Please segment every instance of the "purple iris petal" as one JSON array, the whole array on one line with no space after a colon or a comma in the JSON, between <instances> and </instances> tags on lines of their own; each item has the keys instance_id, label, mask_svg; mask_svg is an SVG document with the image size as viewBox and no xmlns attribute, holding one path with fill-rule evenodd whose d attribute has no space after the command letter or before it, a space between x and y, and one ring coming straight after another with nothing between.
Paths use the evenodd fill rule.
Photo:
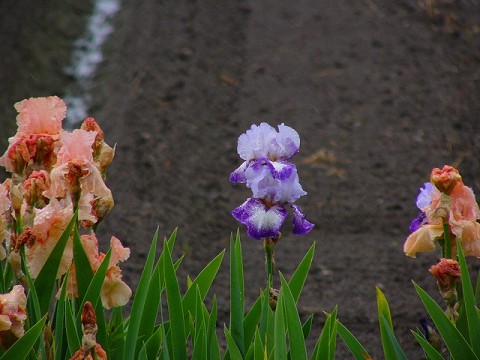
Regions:
<instances>
[{"instance_id":1,"label":"purple iris petal","mask_svg":"<svg viewBox=\"0 0 480 360\"><path fill-rule=\"evenodd\" d=\"M273 177L280 180L284 180L290 177L295 170L296 172L296 169L295 165L287 161L268 161L267 164L271 172Z\"/></svg>"},{"instance_id":2,"label":"purple iris petal","mask_svg":"<svg viewBox=\"0 0 480 360\"><path fill-rule=\"evenodd\" d=\"M424 212L420 212L422 213L419 213L418 217L414 219L411 223L409 228L412 233L419 229L419 228L427 222L426 215Z\"/></svg>"},{"instance_id":3,"label":"purple iris petal","mask_svg":"<svg viewBox=\"0 0 480 360\"><path fill-rule=\"evenodd\" d=\"M257 239L272 237L276 237L279 233L281 227L287 216L287 211L282 205L276 205L269 207L264 204L260 199L250 198L236 209L234 209L232 213L233 217L242 223L247 226L247 234L251 237Z\"/></svg>"},{"instance_id":4,"label":"purple iris petal","mask_svg":"<svg viewBox=\"0 0 480 360\"><path fill-rule=\"evenodd\" d=\"M240 157L245 160L258 159L262 157L267 157L272 160L283 159L289 159L295 155L299 150L300 144L300 138L298 133L292 128L283 124L278 126L278 132L271 126L262 122L259 126L254 125L238 138L238 142L237 151Z\"/></svg>"},{"instance_id":5,"label":"purple iris petal","mask_svg":"<svg viewBox=\"0 0 480 360\"><path fill-rule=\"evenodd\" d=\"M278 158L289 159L295 155L299 151L300 143L300 138L298 133L291 127L287 126L282 123L282 124L278 126L279 130L275 140L276 146L277 144L276 154Z\"/></svg>"},{"instance_id":6,"label":"purple iris petal","mask_svg":"<svg viewBox=\"0 0 480 360\"><path fill-rule=\"evenodd\" d=\"M279 186L277 190L277 194L276 201L283 203L293 203L302 196L307 194L303 189L300 183L297 171L295 165L292 164L292 170L291 175L287 178L283 179L279 182Z\"/></svg>"},{"instance_id":7,"label":"purple iris petal","mask_svg":"<svg viewBox=\"0 0 480 360\"><path fill-rule=\"evenodd\" d=\"M416 201L416 205L419 209L423 211L425 208L431 204L431 194L432 192L435 188L435 186L429 182L425 182L427 183L424 183L424 188L420 188L420 192L418 196Z\"/></svg>"},{"instance_id":8,"label":"purple iris petal","mask_svg":"<svg viewBox=\"0 0 480 360\"><path fill-rule=\"evenodd\" d=\"M255 198L263 199L271 201L273 200L274 195L277 191L279 181L273 177L270 170L268 166L264 165L256 165L248 168L245 172L246 182L246 186L252 190L253 196Z\"/></svg>"},{"instance_id":9,"label":"purple iris petal","mask_svg":"<svg viewBox=\"0 0 480 360\"><path fill-rule=\"evenodd\" d=\"M266 157L271 147L272 142L275 138L277 134L276 130L266 123L262 123L258 126L253 124L252 127L239 137L238 142L237 151L240 157L245 160L257 159L261 157Z\"/></svg>"},{"instance_id":10,"label":"purple iris petal","mask_svg":"<svg viewBox=\"0 0 480 360\"><path fill-rule=\"evenodd\" d=\"M265 160L256 162L245 170L246 185L253 191L253 197L267 200L274 203L291 203L295 201L300 197L306 194L299 182L299 179L295 165L288 162L272 162Z\"/></svg>"},{"instance_id":11,"label":"purple iris petal","mask_svg":"<svg viewBox=\"0 0 480 360\"><path fill-rule=\"evenodd\" d=\"M292 210L293 208L293 213L294 217L293 222L294 227L293 229L293 233L297 235L304 235L308 233L313 229L314 225L314 224L308 221L305 216L302 212L300 207L296 205L292 204L291 205Z\"/></svg>"},{"instance_id":12,"label":"purple iris petal","mask_svg":"<svg viewBox=\"0 0 480 360\"><path fill-rule=\"evenodd\" d=\"M230 176L229 181L233 183L233 184L244 183L246 182L245 172L248 166L248 161L245 161L244 163L233 172L232 172Z\"/></svg>"}]
</instances>

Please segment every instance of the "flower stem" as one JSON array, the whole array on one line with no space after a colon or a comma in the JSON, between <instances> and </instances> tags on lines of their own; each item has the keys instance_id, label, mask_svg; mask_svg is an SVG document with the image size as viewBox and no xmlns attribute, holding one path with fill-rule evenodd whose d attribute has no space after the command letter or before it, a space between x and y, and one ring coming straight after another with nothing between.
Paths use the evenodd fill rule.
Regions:
<instances>
[{"instance_id":1,"label":"flower stem","mask_svg":"<svg viewBox=\"0 0 480 360\"><path fill-rule=\"evenodd\" d=\"M264 241L264 245L266 268L267 281L267 285L269 289L273 287L273 271L275 266L274 253L274 248L280 237L280 233L277 237L265 238Z\"/></svg>"},{"instance_id":2,"label":"flower stem","mask_svg":"<svg viewBox=\"0 0 480 360\"><path fill-rule=\"evenodd\" d=\"M451 259L452 257L452 250L450 232L450 228L448 222L443 221L444 240L442 248L442 255L446 258Z\"/></svg>"},{"instance_id":3,"label":"flower stem","mask_svg":"<svg viewBox=\"0 0 480 360\"><path fill-rule=\"evenodd\" d=\"M272 238L266 238L264 241L264 246L266 265L267 287L268 288L270 289L273 285L273 278L274 256L274 243Z\"/></svg>"}]
</instances>

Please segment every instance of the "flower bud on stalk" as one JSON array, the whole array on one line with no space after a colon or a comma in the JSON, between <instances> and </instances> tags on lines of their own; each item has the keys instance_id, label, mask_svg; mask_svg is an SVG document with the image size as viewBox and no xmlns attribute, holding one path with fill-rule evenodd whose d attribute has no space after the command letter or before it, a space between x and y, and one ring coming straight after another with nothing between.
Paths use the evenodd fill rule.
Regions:
<instances>
[{"instance_id":1,"label":"flower bud on stalk","mask_svg":"<svg viewBox=\"0 0 480 360\"><path fill-rule=\"evenodd\" d=\"M269 305L272 310L275 311L279 294L279 290L278 289L270 288L269 295Z\"/></svg>"},{"instance_id":2,"label":"flower bud on stalk","mask_svg":"<svg viewBox=\"0 0 480 360\"><path fill-rule=\"evenodd\" d=\"M450 195L452 191L457 184L462 178L458 170L451 166L445 165L442 169L434 168L431 173L431 182L436 186L438 190L445 194Z\"/></svg>"},{"instance_id":3,"label":"flower bud on stalk","mask_svg":"<svg viewBox=\"0 0 480 360\"><path fill-rule=\"evenodd\" d=\"M438 260L437 264L432 266L429 271L436 279L440 293L445 302L447 307L446 314L452 321L456 321L458 318L458 310L456 284L461 275L459 263L456 260L443 258Z\"/></svg>"},{"instance_id":4,"label":"flower bud on stalk","mask_svg":"<svg viewBox=\"0 0 480 360\"><path fill-rule=\"evenodd\" d=\"M10 191L10 197L12 209L13 209L16 216L20 214L24 198L23 189L20 185L12 185Z\"/></svg>"},{"instance_id":5,"label":"flower bud on stalk","mask_svg":"<svg viewBox=\"0 0 480 360\"><path fill-rule=\"evenodd\" d=\"M424 331L424 335L427 340L437 351L441 352L442 348L442 340L436 329L434 328L426 318L421 318L419 321Z\"/></svg>"},{"instance_id":6,"label":"flower bud on stalk","mask_svg":"<svg viewBox=\"0 0 480 360\"><path fill-rule=\"evenodd\" d=\"M18 282L24 286L24 288L28 288L28 280L22 269L21 264L21 256L19 252L13 251L8 255L8 260L12 269L14 275Z\"/></svg>"},{"instance_id":7,"label":"flower bud on stalk","mask_svg":"<svg viewBox=\"0 0 480 360\"><path fill-rule=\"evenodd\" d=\"M23 188L25 192L24 196L26 201L29 206L38 208L42 208L47 205L48 199L43 194L50 186L50 181L49 174L44 170L39 171L33 171L31 175L23 182Z\"/></svg>"},{"instance_id":8,"label":"flower bud on stalk","mask_svg":"<svg viewBox=\"0 0 480 360\"><path fill-rule=\"evenodd\" d=\"M107 354L102 348L96 341L96 334L98 329L96 315L95 311L92 304L87 301L84 306L81 316L82 325L82 329L84 334L82 340L82 348L76 351L70 359L71 360L75 360L86 359L91 360L96 359L103 360L107 360Z\"/></svg>"}]
</instances>

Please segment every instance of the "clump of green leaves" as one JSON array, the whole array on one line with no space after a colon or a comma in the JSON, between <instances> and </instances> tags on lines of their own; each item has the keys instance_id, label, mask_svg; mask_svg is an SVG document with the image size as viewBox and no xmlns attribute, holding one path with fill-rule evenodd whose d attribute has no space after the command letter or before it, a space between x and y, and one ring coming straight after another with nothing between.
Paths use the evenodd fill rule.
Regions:
<instances>
[{"instance_id":1,"label":"clump of green leaves","mask_svg":"<svg viewBox=\"0 0 480 360\"><path fill-rule=\"evenodd\" d=\"M414 287L435 327L435 334L439 335L443 343L439 352L437 341L435 341L427 334L418 330L412 330L412 334L424 351L426 359L434 360L447 359L480 359L480 312L477 305L480 292L480 276L474 292L469 270L460 241L457 238L458 259L461 270L461 282L459 289L460 297L458 303L459 318L453 321L435 300L417 284L413 282ZM380 331L384 354L386 360L398 360L407 359L395 335L388 302L382 291L377 287L377 300ZM369 358L362 345L345 327L338 322L339 329L338 333L357 360Z\"/></svg>"}]
</instances>

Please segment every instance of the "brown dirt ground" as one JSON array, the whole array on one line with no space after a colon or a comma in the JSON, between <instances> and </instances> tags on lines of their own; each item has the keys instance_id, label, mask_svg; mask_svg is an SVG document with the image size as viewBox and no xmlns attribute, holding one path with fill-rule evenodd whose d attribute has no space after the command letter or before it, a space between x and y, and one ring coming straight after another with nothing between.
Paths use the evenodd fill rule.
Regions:
<instances>
[{"instance_id":1,"label":"brown dirt ground","mask_svg":"<svg viewBox=\"0 0 480 360\"><path fill-rule=\"evenodd\" d=\"M247 189L230 185L228 176L241 162L235 152L237 137L254 123L265 121L273 125L283 122L299 131L302 140L301 151L294 159L307 196L297 202L317 227L305 238L285 233L276 250L277 267L288 277L312 243L316 241L316 254L300 305L303 315L317 314L312 336L318 336L324 318L323 313L339 305L339 317L363 343L374 358L382 358L376 315L375 285L380 284L390 301L396 332L409 359L422 359L422 352L410 333L425 313L410 283L413 278L435 296L435 281L426 273L438 254L421 255L416 260L403 256L402 248L410 221L417 213L414 202L419 187L427 180L432 167L455 164L463 174L464 182L480 194L480 166L477 158L480 147L480 5L478 1L432 1L433 8L427 7L428 1L404 0L390 3L376 0L285 1L125 0L106 48L106 58L98 74L94 94L96 100L90 112L104 128L108 143L117 144L117 155L107 178L117 205L100 229L100 238L106 242L113 233L132 248L132 257L125 266L126 278L136 284L153 234L158 225L162 237L179 228L177 254L186 253L180 276L196 275L207 262L228 245L230 236L239 227L229 213L249 195ZM2 113L14 118L10 108L3 107L24 97L62 93L64 88L53 82L46 93L36 90L28 95L29 83L20 74L20 63L5 60L28 52L38 44L25 36L21 47L15 46L14 33L0 38L14 48L11 55L3 46L2 76L11 82L2 94ZM249 305L264 283L262 243L248 239L242 226L246 293ZM228 319L228 259L225 260L214 289L218 297L222 322ZM3 15L0 24L22 24L19 13L12 19ZM339 340L338 360L351 357ZM56 66L38 67L59 77ZM471 263L478 270L478 261Z\"/></svg>"}]
</instances>

